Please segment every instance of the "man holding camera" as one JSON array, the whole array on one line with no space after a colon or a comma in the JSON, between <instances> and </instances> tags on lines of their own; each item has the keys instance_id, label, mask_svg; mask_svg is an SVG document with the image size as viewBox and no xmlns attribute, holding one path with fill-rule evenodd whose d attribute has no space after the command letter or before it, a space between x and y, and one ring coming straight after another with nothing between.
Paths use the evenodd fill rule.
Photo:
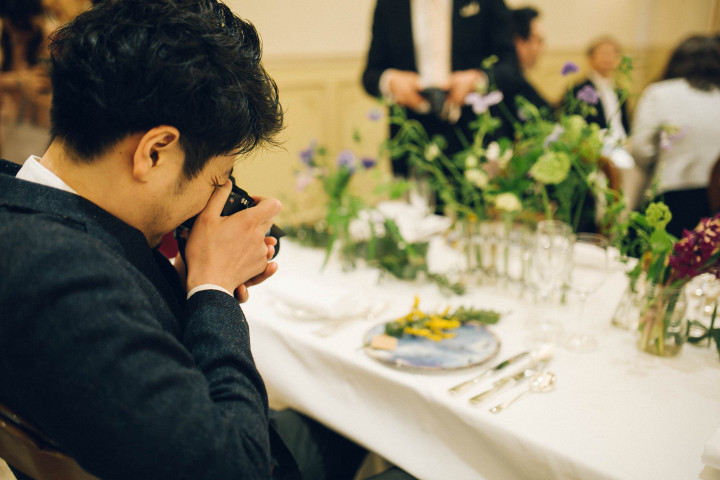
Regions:
<instances>
[{"instance_id":1,"label":"man holding camera","mask_svg":"<svg viewBox=\"0 0 720 480\"><path fill-rule=\"evenodd\" d=\"M489 82L502 86L502 80L482 69L483 61L493 55L498 56L500 65L508 65L515 69L508 73L513 76L519 75L512 37L512 19L504 0L377 0L372 23L372 36L362 77L363 86L368 94L383 97L390 102L406 109L408 118L419 121L429 136L443 135L448 143L446 152L449 156L462 149L463 144L458 135L458 131L468 139L472 138L470 124L476 117L469 106L464 105L466 96L480 85L487 87ZM408 176L407 158L393 158L393 172L399 176ZM399 125L390 125L390 137L399 131Z\"/></svg>"},{"instance_id":2,"label":"man holding camera","mask_svg":"<svg viewBox=\"0 0 720 480\"><path fill-rule=\"evenodd\" d=\"M231 189L228 179L237 158L272 140L283 124L276 86L260 64L260 40L254 28L216 0L125 0L102 2L56 32L52 40L52 143L42 158L31 157L18 174L9 163L3 163L0 188L0 402L40 430L52 444L74 458L87 471L102 479L234 479L299 478L351 478L365 451L295 412L269 412L265 387L251 355L248 326L238 302L248 300L247 287L264 281L278 270L271 260L277 240L266 235L282 205L273 198L255 198L256 205L229 216L220 216ZM197 215L182 259L173 266L152 247L184 221Z\"/></svg>"}]
</instances>

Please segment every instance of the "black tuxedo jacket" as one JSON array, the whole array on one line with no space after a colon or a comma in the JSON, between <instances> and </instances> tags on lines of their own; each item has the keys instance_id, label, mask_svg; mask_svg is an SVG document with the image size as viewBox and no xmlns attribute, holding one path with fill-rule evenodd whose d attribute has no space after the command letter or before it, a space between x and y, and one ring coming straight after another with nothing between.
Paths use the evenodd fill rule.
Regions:
<instances>
[{"instance_id":1,"label":"black tuxedo jacket","mask_svg":"<svg viewBox=\"0 0 720 480\"><path fill-rule=\"evenodd\" d=\"M482 61L493 54L498 56L501 75L520 76L512 36L510 11L503 0L454 0L452 10L451 67L453 71L473 69L482 69ZM362 83L367 93L379 97L379 78L385 70L391 68L408 71L417 71L412 31L410 0L377 0L372 27L372 39L368 52L366 66L362 76ZM468 139L473 135L468 124L476 118L470 107L464 107L461 118L456 125L452 125L432 115L422 115L408 110L408 118L416 119L423 125L429 136L443 135L448 142L446 153L451 154L462 149L461 135ZM408 171L406 159L393 160L393 169L396 174L406 175ZM487 71L492 83L501 89L505 78ZM390 125L390 137L395 136L399 127Z\"/></svg>"},{"instance_id":2,"label":"black tuxedo jacket","mask_svg":"<svg viewBox=\"0 0 720 480\"><path fill-rule=\"evenodd\" d=\"M512 64L517 61L512 38L511 19L509 11L503 0L454 0L452 10L452 25L451 60L452 70L481 69L482 61L492 55L497 55L502 63ZM363 85L368 93L375 96L380 94L378 87L380 75L388 68L412 71L417 71L411 21L410 0L377 0L372 27L372 38L363 75Z\"/></svg>"}]
</instances>

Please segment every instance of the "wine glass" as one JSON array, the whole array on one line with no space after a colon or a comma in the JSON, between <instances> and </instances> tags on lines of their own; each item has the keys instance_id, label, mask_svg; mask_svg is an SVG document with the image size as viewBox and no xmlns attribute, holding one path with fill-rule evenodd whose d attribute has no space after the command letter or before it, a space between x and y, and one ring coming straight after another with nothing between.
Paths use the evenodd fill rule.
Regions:
<instances>
[{"instance_id":1,"label":"wine glass","mask_svg":"<svg viewBox=\"0 0 720 480\"><path fill-rule=\"evenodd\" d=\"M558 321L552 318L552 307L563 284L567 277L569 269L573 240L572 228L566 223L555 220L545 220L538 223L529 258L530 264L529 275L531 283L535 290L536 298L541 308L539 320L533 320L530 325L530 329L540 341L553 343L560 332L561 327Z\"/></svg>"},{"instance_id":2,"label":"wine glass","mask_svg":"<svg viewBox=\"0 0 720 480\"><path fill-rule=\"evenodd\" d=\"M579 311L579 321L574 333L567 338L567 346L573 350L586 351L594 350L597 345L597 339L589 332L585 310L587 298L601 286L608 273L608 251L609 241L604 235L593 233L577 233L572 251L572 266L570 278L570 288L576 295L580 304Z\"/></svg>"}]
</instances>

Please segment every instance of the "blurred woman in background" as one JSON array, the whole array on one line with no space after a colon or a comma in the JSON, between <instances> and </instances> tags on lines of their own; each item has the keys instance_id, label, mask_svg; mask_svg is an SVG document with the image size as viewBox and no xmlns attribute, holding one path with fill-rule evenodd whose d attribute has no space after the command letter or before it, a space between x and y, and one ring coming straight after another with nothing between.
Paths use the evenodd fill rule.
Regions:
<instances>
[{"instance_id":1,"label":"blurred woman in background","mask_svg":"<svg viewBox=\"0 0 720 480\"><path fill-rule=\"evenodd\" d=\"M49 113L51 97L47 65L47 32L44 13L40 0L4 0L0 7L0 156L17 163L23 163L32 154L39 155L43 154L49 142Z\"/></svg>"},{"instance_id":2,"label":"blurred woman in background","mask_svg":"<svg viewBox=\"0 0 720 480\"><path fill-rule=\"evenodd\" d=\"M656 184L658 199L662 199L670 208L673 217L667 230L678 237L682 235L682 229L693 229L702 217L711 215L708 199L708 186L711 169L720 156L720 46L715 39L707 36L692 36L679 44L672 54L661 81L649 85L642 94L638 102L634 118L631 141L631 152L638 164L647 170L650 180Z\"/></svg>"}]
</instances>

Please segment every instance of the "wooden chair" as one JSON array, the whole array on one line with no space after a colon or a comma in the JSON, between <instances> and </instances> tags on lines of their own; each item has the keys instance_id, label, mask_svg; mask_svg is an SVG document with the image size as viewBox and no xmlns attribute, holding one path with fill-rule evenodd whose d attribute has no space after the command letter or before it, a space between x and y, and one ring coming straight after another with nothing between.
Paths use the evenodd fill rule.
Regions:
<instances>
[{"instance_id":1,"label":"wooden chair","mask_svg":"<svg viewBox=\"0 0 720 480\"><path fill-rule=\"evenodd\" d=\"M711 170L708 185L708 202L711 213L714 214L720 211L720 158L718 158L714 164Z\"/></svg>"},{"instance_id":2,"label":"wooden chair","mask_svg":"<svg viewBox=\"0 0 720 480\"><path fill-rule=\"evenodd\" d=\"M602 156L598 161L601 170L607 178L608 182L608 187L613 190L617 192L621 191L622 185L622 175L619 168L613 164L609 158Z\"/></svg>"},{"instance_id":3,"label":"wooden chair","mask_svg":"<svg viewBox=\"0 0 720 480\"><path fill-rule=\"evenodd\" d=\"M49 438L17 415L4 405L0 404L0 457L9 465L35 480L99 480L94 476L89 474L78 465L76 461L59 450Z\"/></svg>"}]
</instances>

